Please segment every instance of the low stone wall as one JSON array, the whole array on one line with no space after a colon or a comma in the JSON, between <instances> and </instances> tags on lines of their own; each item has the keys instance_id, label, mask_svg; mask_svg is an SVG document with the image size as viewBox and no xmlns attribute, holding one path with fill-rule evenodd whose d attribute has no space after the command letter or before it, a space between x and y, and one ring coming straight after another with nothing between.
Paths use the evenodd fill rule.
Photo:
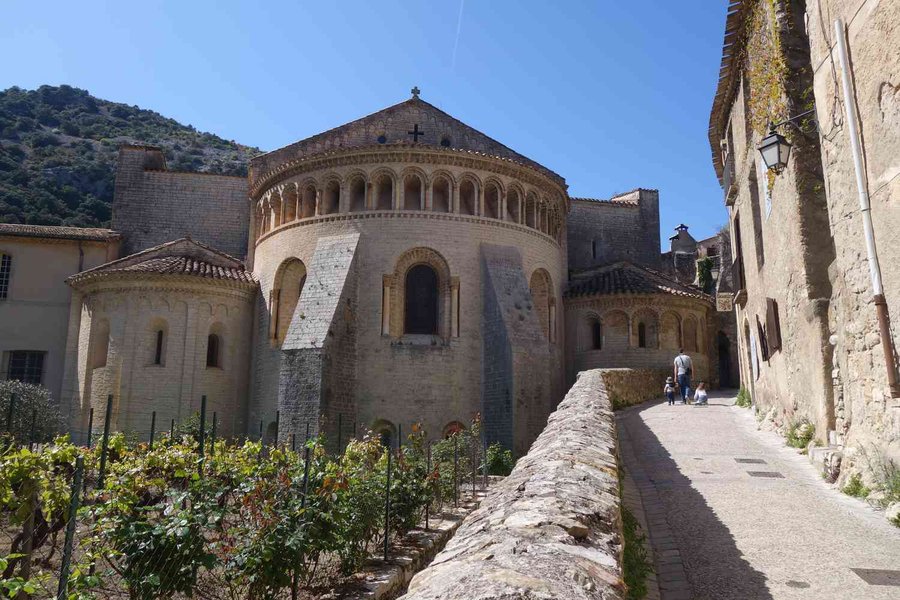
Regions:
<instances>
[{"instance_id":1,"label":"low stone wall","mask_svg":"<svg viewBox=\"0 0 900 600\"><path fill-rule=\"evenodd\" d=\"M603 381L612 405L616 409L638 404L654 398L663 397L666 378L672 376L672 370L656 369L639 369L617 368L615 369L602 369Z\"/></svg>"},{"instance_id":2,"label":"low stone wall","mask_svg":"<svg viewBox=\"0 0 900 600\"><path fill-rule=\"evenodd\" d=\"M519 460L512 474L495 487L479 509L469 515L448 545L428 568L413 577L405 600L508 600L518 598L563 598L573 600L621 600L624 596L621 563L622 540L614 416L604 380L606 369L582 372L527 454Z\"/></svg>"}]
</instances>

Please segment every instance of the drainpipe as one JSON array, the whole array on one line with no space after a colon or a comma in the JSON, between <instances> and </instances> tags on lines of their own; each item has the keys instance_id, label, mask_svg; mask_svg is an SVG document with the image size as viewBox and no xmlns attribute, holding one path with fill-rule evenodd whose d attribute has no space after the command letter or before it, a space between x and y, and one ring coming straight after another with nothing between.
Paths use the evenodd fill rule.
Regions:
<instances>
[{"instance_id":1,"label":"drainpipe","mask_svg":"<svg viewBox=\"0 0 900 600\"><path fill-rule=\"evenodd\" d=\"M874 237L870 201L866 185L858 123L851 69L848 57L846 31L842 20L838 19L834 22L839 58L842 74L842 86L849 134L854 164L870 274L881 339L891 396L895 398L900 396L900 389L895 368L895 358L890 329L890 318L886 301L884 295L881 274Z\"/></svg>"}]
</instances>

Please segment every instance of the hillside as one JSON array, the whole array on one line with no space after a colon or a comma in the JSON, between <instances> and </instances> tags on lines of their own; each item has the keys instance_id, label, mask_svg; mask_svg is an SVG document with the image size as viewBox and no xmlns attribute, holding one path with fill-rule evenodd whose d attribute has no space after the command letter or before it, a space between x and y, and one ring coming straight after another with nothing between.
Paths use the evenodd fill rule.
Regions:
<instances>
[{"instance_id":1,"label":"hillside","mask_svg":"<svg viewBox=\"0 0 900 600\"><path fill-rule=\"evenodd\" d=\"M164 149L169 169L245 176L249 159L261 151L202 132L152 111L95 98L86 91L64 85L59 87L43 86L33 91L13 87L0 92L0 222L54 225L89 226L108 225L111 216L117 149L123 142L158 146Z\"/></svg>"}]
</instances>

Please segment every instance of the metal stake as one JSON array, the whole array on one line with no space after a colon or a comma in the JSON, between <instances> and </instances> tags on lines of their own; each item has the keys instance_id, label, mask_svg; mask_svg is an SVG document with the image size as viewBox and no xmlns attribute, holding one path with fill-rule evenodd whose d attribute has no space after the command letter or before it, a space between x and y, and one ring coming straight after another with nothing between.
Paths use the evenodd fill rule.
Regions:
<instances>
[{"instance_id":1,"label":"metal stake","mask_svg":"<svg viewBox=\"0 0 900 600\"><path fill-rule=\"evenodd\" d=\"M279 442L280 416L280 411L276 410L275 429L275 436L273 445L277 447Z\"/></svg>"},{"instance_id":2,"label":"metal stake","mask_svg":"<svg viewBox=\"0 0 900 600\"><path fill-rule=\"evenodd\" d=\"M211 436L210 451L210 456L215 456L215 446L217 431L217 412L213 411L212 424Z\"/></svg>"},{"instance_id":3,"label":"metal stake","mask_svg":"<svg viewBox=\"0 0 900 600\"><path fill-rule=\"evenodd\" d=\"M89 450L91 448L94 411L92 406L89 411L89 419L87 435L87 441L86 446Z\"/></svg>"},{"instance_id":4,"label":"metal stake","mask_svg":"<svg viewBox=\"0 0 900 600\"><path fill-rule=\"evenodd\" d=\"M97 486L100 490L104 487L109 438L111 423L111 418L113 399L113 395L109 394L107 400L106 413L105 418L101 449L101 454Z\"/></svg>"},{"instance_id":5,"label":"metal stake","mask_svg":"<svg viewBox=\"0 0 900 600\"><path fill-rule=\"evenodd\" d=\"M390 498L391 476L391 457L392 453L390 448L387 448L387 454L386 491L384 533L384 560L388 561L389 546L390 516L390 509L391 505Z\"/></svg>"},{"instance_id":6,"label":"metal stake","mask_svg":"<svg viewBox=\"0 0 900 600\"><path fill-rule=\"evenodd\" d=\"M152 411L151 422L149 441L149 450L152 450L154 445L155 430L156 424L156 411Z\"/></svg>"},{"instance_id":7,"label":"metal stake","mask_svg":"<svg viewBox=\"0 0 900 600\"><path fill-rule=\"evenodd\" d=\"M454 441L454 469L453 473L454 487L454 506L458 508L458 490L459 492L458 483L458 433L455 433L453 437Z\"/></svg>"},{"instance_id":8,"label":"metal stake","mask_svg":"<svg viewBox=\"0 0 900 600\"><path fill-rule=\"evenodd\" d=\"M430 442L427 444L426 457L426 481L429 487L429 498L425 508L425 526L426 532L429 528L430 507L433 497L431 490L431 484L430 480L431 474L431 462L432 446Z\"/></svg>"},{"instance_id":9,"label":"metal stake","mask_svg":"<svg viewBox=\"0 0 900 600\"><path fill-rule=\"evenodd\" d=\"M68 582L72 551L76 526L77 512L79 504L83 479L84 463L83 456L77 456L75 470L72 484L67 523L65 533L65 539L63 549L56 600L66 600L68 593Z\"/></svg>"},{"instance_id":10,"label":"metal stake","mask_svg":"<svg viewBox=\"0 0 900 600\"><path fill-rule=\"evenodd\" d=\"M337 453L339 457L342 452L342 415L340 412L338 415L338 421L337 444Z\"/></svg>"},{"instance_id":11,"label":"metal stake","mask_svg":"<svg viewBox=\"0 0 900 600\"><path fill-rule=\"evenodd\" d=\"M206 413L206 407L207 399L206 395L202 395L201 398L200 421L198 451L201 461L201 471L202 469L202 465L205 452L205 435Z\"/></svg>"}]
</instances>

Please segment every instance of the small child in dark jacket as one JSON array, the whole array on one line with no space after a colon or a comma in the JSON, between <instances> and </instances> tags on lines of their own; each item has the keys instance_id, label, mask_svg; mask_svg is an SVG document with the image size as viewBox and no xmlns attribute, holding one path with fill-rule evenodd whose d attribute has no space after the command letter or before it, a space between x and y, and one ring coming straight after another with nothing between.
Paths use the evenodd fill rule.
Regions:
<instances>
[{"instance_id":1,"label":"small child in dark jacket","mask_svg":"<svg viewBox=\"0 0 900 600\"><path fill-rule=\"evenodd\" d=\"M668 405L674 405L675 399L675 394L674 381L672 377L668 377L664 389L665 395L668 401Z\"/></svg>"}]
</instances>

